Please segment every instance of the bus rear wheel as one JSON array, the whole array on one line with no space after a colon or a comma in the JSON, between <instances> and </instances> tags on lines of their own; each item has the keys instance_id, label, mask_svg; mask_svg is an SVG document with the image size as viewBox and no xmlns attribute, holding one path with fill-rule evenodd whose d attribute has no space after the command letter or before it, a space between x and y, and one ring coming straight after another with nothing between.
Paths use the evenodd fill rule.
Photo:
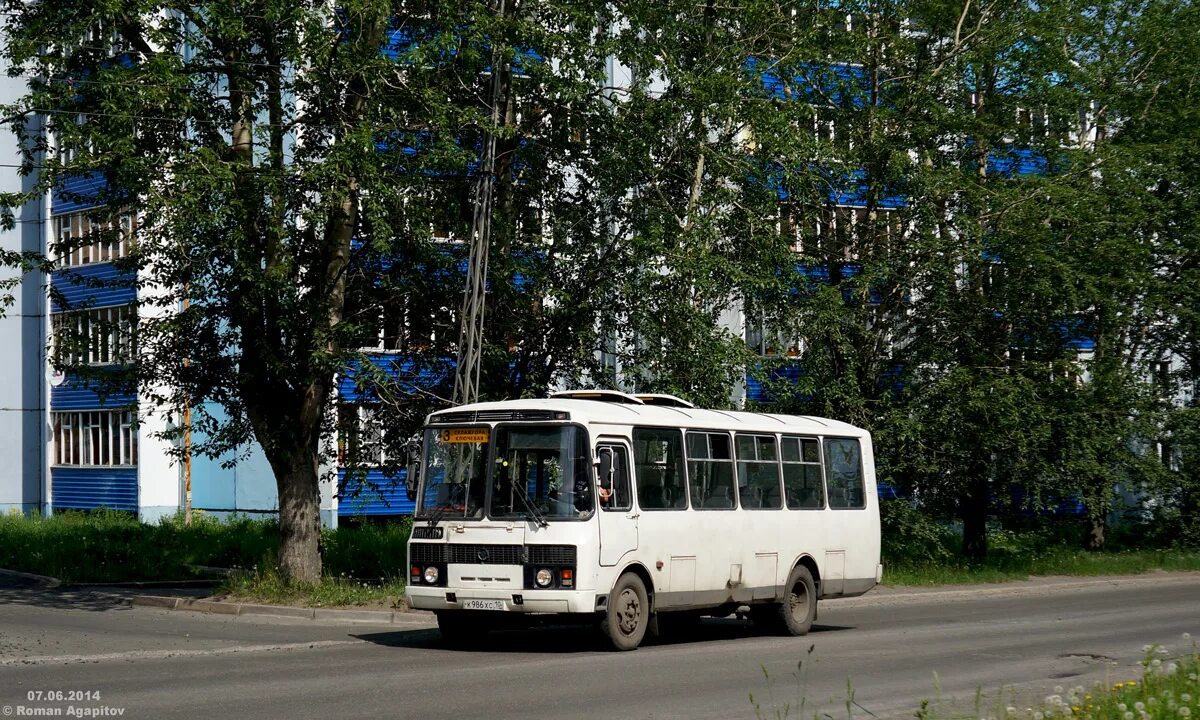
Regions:
<instances>
[{"instance_id":1,"label":"bus rear wheel","mask_svg":"<svg viewBox=\"0 0 1200 720\"><path fill-rule=\"evenodd\" d=\"M808 568L799 564L789 575L785 588L783 602L778 608L780 628L790 635L801 636L809 632L815 619L817 598L815 582Z\"/></svg>"},{"instance_id":2,"label":"bus rear wheel","mask_svg":"<svg viewBox=\"0 0 1200 720\"><path fill-rule=\"evenodd\" d=\"M639 646L645 635L649 623L650 611L648 596L644 581L634 573L630 572L622 575L610 593L601 627L614 649L622 651L634 650Z\"/></svg>"}]
</instances>

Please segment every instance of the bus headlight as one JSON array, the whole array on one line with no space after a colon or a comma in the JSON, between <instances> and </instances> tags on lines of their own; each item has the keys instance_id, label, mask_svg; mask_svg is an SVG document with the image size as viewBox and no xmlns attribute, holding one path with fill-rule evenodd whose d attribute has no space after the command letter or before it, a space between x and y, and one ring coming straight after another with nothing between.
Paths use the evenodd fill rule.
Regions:
<instances>
[{"instance_id":1,"label":"bus headlight","mask_svg":"<svg viewBox=\"0 0 1200 720\"><path fill-rule=\"evenodd\" d=\"M437 583L439 575L438 567L434 566L430 566L425 568L423 577L426 583L432 585Z\"/></svg>"},{"instance_id":2,"label":"bus headlight","mask_svg":"<svg viewBox=\"0 0 1200 720\"><path fill-rule=\"evenodd\" d=\"M546 588L550 586L553 580L553 573L548 569L542 568L537 571L535 577L535 582L538 587Z\"/></svg>"}]
</instances>

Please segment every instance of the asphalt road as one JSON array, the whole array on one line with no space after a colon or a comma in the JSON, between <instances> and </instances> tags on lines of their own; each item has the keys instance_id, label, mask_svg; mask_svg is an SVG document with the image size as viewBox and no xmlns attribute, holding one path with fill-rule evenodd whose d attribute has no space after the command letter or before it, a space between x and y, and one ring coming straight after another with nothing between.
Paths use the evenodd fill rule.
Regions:
<instances>
[{"instance_id":1,"label":"asphalt road","mask_svg":"<svg viewBox=\"0 0 1200 720\"><path fill-rule=\"evenodd\" d=\"M765 718L804 697L804 718L820 711L834 718L847 718L847 695L853 717L909 717L924 698L952 705L966 716L993 717L1009 702L1022 705L1062 687L1135 678L1145 644L1156 643L1180 649L1183 631L1200 636L1200 574L1161 574L1136 578L1044 581L953 591L880 595L823 603L815 631L803 639L764 636L736 620L710 621L688 637L623 653L607 652L588 631L556 628L494 634L484 645L468 651L443 648L436 630L418 626L400 627L209 615L117 606L109 595L0 586L0 705L15 718L32 708L88 707L104 716L143 718L596 718L754 718L751 692ZM85 700L57 700L74 692ZM975 708L976 691L983 691L982 706Z\"/></svg>"}]
</instances>

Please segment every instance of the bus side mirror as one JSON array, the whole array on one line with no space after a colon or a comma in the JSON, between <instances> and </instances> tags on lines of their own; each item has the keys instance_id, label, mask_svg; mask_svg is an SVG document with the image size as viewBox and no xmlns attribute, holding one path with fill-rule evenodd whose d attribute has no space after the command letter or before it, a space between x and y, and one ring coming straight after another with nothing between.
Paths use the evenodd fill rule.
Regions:
<instances>
[{"instance_id":1,"label":"bus side mirror","mask_svg":"<svg viewBox=\"0 0 1200 720\"><path fill-rule=\"evenodd\" d=\"M406 466L405 488L408 501L415 501L417 496L417 492L419 480L419 472L420 464L412 463Z\"/></svg>"},{"instance_id":2,"label":"bus side mirror","mask_svg":"<svg viewBox=\"0 0 1200 720\"><path fill-rule=\"evenodd\" d=\"M612 449L607 447L599 449L599 463L598 476L599 486L605 490L612 490L614 483L615 468L614 463L614 454Z\"/></svg>"}]
</instances>

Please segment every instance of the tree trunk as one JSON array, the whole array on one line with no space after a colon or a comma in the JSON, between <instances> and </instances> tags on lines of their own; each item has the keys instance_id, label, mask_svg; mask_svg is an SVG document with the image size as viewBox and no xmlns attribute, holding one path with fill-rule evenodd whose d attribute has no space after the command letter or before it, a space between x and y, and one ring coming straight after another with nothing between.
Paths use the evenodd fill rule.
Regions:
<instances>
[{"instance_id":1,"label":"tree trunk","mask_svg":"<svg viewBox=\"0 0 1200 720\"><path fill-rule=\"evenodd\" d=\"M306 447L289 454L294 461L285 466L274 467L279 500L280 539L278 565L280 572L287 581L312 585L321 581L322 563L320 552L321 524L320 519L320 496L318 476L318 460L315 454Z\"/></svg>"},{"instance_id":2,"label":"tree trunk","mask_svg":"<svg viewBox=\"0 0 1200 720\"><path fill-rule=\"evenodd\" d=\"M1088 516L1088 528L1084 538L1084 548L1091 551L1098 551L1104 548L1106 537L1106 518L1104 512L1094 512L1089 509Z\"/></svg>"},{"instance_id":3,"label":"tree trunk","mask_svg":"<svg viewBox=\"0 0 1200 720\"><path fill-rule=\"evenodd\" d=\"M986 527L989 498L987 481L984 468L974 468L961 508L961 518L963 522L963 551L965 556L972 560L981 561L985 559L987 554L987 542Z\"/></svg>"}]
</instances>

